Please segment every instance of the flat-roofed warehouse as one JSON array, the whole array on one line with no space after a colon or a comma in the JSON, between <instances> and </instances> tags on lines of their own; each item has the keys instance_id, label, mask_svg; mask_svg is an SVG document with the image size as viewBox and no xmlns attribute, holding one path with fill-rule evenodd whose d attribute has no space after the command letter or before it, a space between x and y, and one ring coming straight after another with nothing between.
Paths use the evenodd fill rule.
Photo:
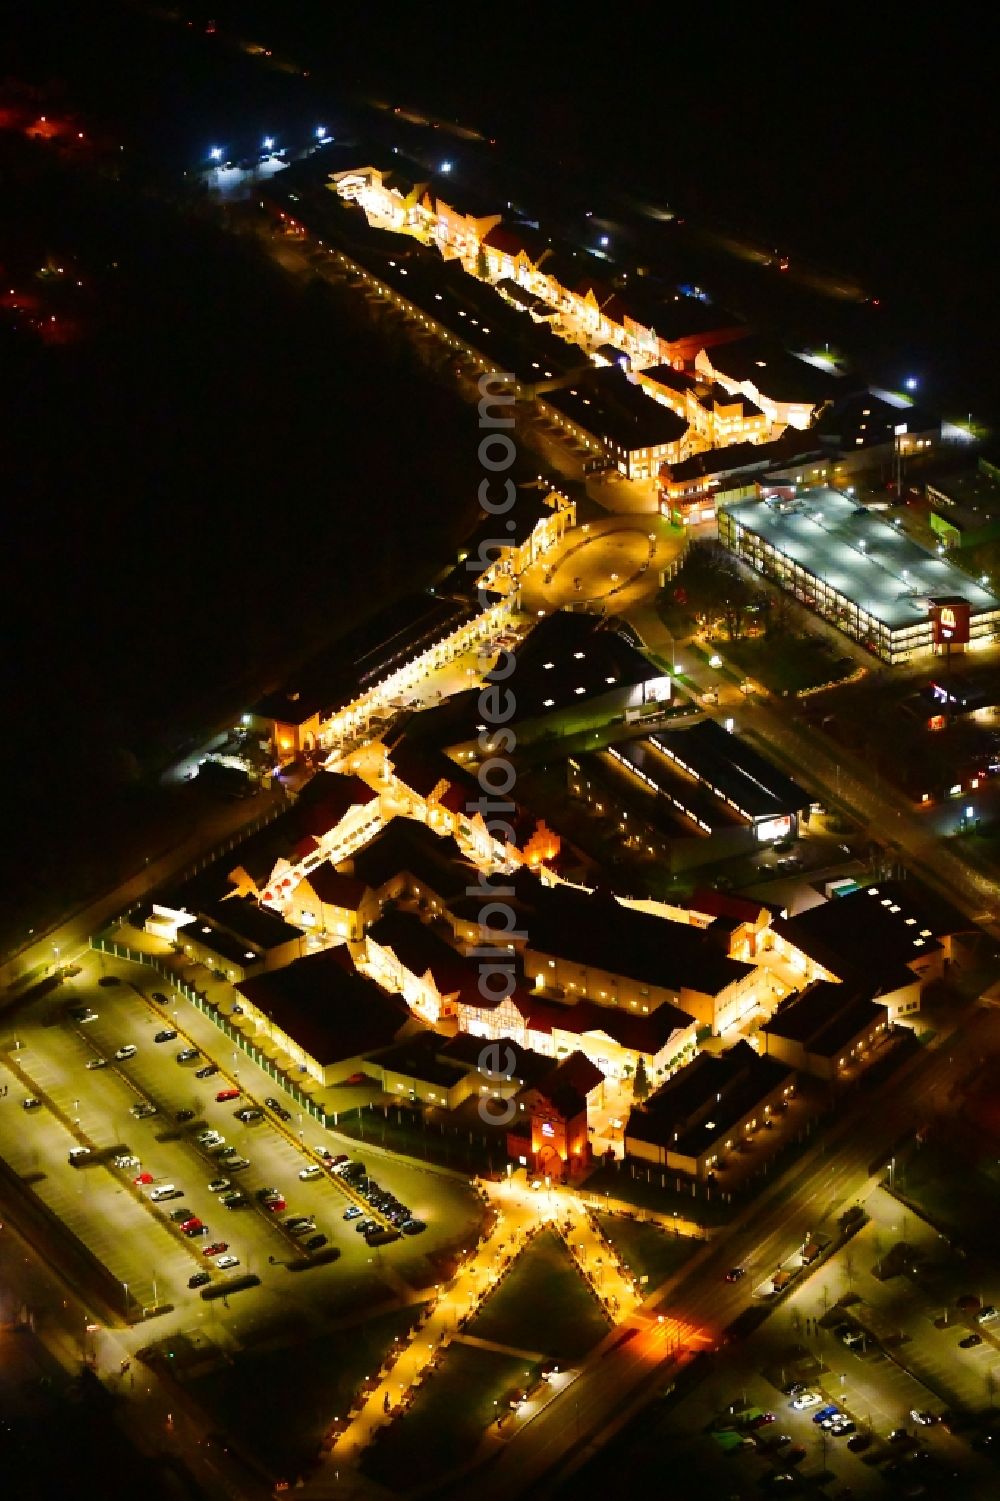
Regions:
<instances>
[{"instance_id":1,"label":"flat-roofed warehouse","mask_svg":"<svg viewBox=\"0 0 1000 1501\"><path fill-rule=\"evenodd\" d=\"M759 573L777 582L810 608L888 663L897 664L950 645L965 650L963 620L968 617L967 649L980 649L994 642L1000 622L1000 598L943 557L934 556L878 516L832 488L804 490L795 500L743 501L719 508L719 533L722 543ZM960 626L949 638L939 622L946 611Z\"/></svg>"}]
</instances>

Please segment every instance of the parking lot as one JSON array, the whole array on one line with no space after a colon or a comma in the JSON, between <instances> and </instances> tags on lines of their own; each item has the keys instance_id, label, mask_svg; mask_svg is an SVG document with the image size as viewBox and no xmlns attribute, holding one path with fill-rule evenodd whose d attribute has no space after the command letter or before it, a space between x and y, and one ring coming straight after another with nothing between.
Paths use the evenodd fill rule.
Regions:
<instances>
[{"instance_id":1,"label":"parking lot","mask_svg":"<svg viewBox=\"0 0 1000 1501\"><path fill-rule=\"evenodd\" d=\"M272 1319L318 1307L331 1317L391 1299L413 1300L435 1281L436 1257L475 1241L482 1205L462 1179L338 1137L302 1115L280 1087L151 970L88 954L79 974L4 1026L0 1040L7 1094L0 1099L0 1140L6 1161L112 1272L134 1310L167 1305L176 1311L157 1321L157 1330L205 1313L188 1279L207 1269L212 1279L251 1275L262 1285L240 1295L241 1322L257 1338ZM427 1226L423 1232L374 1247L343 1217L359 1195L329 1171L302 1181L299 1172L318 1163L317 1149L363 1159L378 1182ZM169 1216L184 1207L207 1231L187 1237ZM220 1273L205 1248L223 1243L239 1264ZM225 1166L220 1149L197 1138L211 1128L238 1157ZM287 1221L308 1216L316 1222L306 1235L294 1235ZM312 1234L327 1238L313 1263L303 1244ZM136 1160L119 1168L103 1154L120 1147ZM269 1187L278 1190L284 1206L262 1204L257 1195ZM263 1107L263 1118L242 1121L236 1113L250 1105ZM229 1209L219 1196L237 1189L247 1202ZM286 1124L263 1105L274 1097L290 1117ZM168 1185L181 1192L155 1205L150 1195ZM72 1167L68 1153L84 1144L91 1155ZM138 1120L132 1110L144 1101L156 1112ZM198 1054L182 1064L176 1056L188 1046ZM42 1102L26 1111L21 1101L32 1094ZM219 1067L210 1077L197 1077L211 1061ZM156 1034L174 1031L179 1035L156 1043ZM134 1055L118 1060L115 1051L133 1048ZM87 1068L97 1057L109 1060L104 1066ZM232 1091L238 1096L221 1102L216 1095ZM305 1276L290 1272L306 1261Z\"/></svg>"},{"instance_id":2,"label":"parking lot","mask_svg":"<svg viewBox=\"0 0 1000 1501\"><path fill-rule=\"evenodd\" d=\"M951 1424L951 1412L985 1413L991 1405L1000 1368L1000 1318L976 1318L998 1291L990 1282L970 1288L978 1280L938 1234L879 1188L867 1198L868 1224L837 1253L801 1279L751 1338L728 1349L709 1377L669 1414L664 1426L701 1476L715 1476L721 1495L750 1497L770 1488L795 1489L826 1474L823 1495L886 1495L886 1485L904 1495L989 1498L998 1494L995 1466L971 1441L979 1425ZM792 1474L792 1482L777 1482L780 1474ZM961 1345L974 1334L980 1342Z\"/></svg>"}]
</instances>

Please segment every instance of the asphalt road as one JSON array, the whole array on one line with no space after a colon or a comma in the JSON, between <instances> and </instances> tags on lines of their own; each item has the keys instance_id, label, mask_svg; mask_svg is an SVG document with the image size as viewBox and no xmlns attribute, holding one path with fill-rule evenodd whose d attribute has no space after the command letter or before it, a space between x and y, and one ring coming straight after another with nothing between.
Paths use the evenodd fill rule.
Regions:
<instances>
[{"instance_id":1,"label":"asphalt road","mask_svg":"<svg viewBox=\"0 0 1000 1501\"><path fill-rule=\"evenodd\" d=\"M217 849L242 836L248 825L265 817L284 803L284 792L275 790L214 808L171 848L145 865L119 886L70 916L56 928L35 939L0 965L0 986L9 987L39 967L53 968L87 945L92 934L98 932L108 921L139 901L142 897Z\"/></svg>"},{"instance_id":2,"label":"asphalt road","mask_svg":"<svg viewBox=\"0 0 1000 1501\"><path fill-rule=\"evenodd\" d=\"M1000 939L998 911L1000 884L968 863L958 850L941 840L933 823L915 811L909 800L875 777L846 749L832 746L823 735L798 718L794 705L774 703L730 689L720 693L716 718L736 717L737 732L756 740L823 802L846 811L883 843L898 846L900 856L925 883L955 905L993 937ZM638 606L628 614L650 649L668 653L676 648L682 657L685 677L698 693L719 686L720 672L703 664L699 653L674 642L649 603Z\"/></svg>"},{"instance_id":3,"label":"asphalt road","mask_svg":"<svg viewBox=\"0 0 1000 1501\"><path fill-rule=\"evenodd\" d=\"M565 1462L582 1443L601 1433L618 1410L643 1388L648 1397L654 1377L669 1378L668 1358L677 1329L695 1329L712 1345L751 1299L748 1291L818 1229L832 1235L837 1215L874 1186L867 1167L878 1151L892 1147L905 1130L917 1127L949 1089L969 1072L970 1063L1000 1042L1000 1021L992 1010L978 1010L964 1020L961 1033L915 1057L897 1077L880 1086L878 1118L872 1116L868 1097L862 1091L844 1111L841 1126L830 1129L812 1151L751 1205L716 1250L699 1259L697 1270L674 1286L662 1302L655 1294L644 1306L642 1316L630 1322L640 1332L618 1348L592 1357L578 1379L511 1440L498 1461L476 1479L482 1497L519 1496ZM749 1274L736 1285L724 1282L724 1271L735 1262L745 1266ZM686 1341L691 1350L699 1348L699 1337Z\"/></svg>"}]
</instances>

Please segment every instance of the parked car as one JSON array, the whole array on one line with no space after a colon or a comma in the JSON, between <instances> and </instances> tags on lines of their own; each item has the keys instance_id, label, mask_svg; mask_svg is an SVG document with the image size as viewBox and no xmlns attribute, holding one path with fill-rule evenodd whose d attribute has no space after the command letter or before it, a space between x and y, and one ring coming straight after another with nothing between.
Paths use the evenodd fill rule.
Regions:
<instances>
[{"instance_id":1,"label":"parked car","mask_svg":"<svg viewBox=\"0 0 1000 1501\"><path fill-rule=\"evenodd\" d=\"M108 1058L98 1055L88 1060L85 1067L89 1070L95 1070L104 1068L108 1066Z\"/></svg>"},{"instance_id":2,"label":"parked car","mask_svg":"<svg viewBox=\"0 0 1000 1501\"><path fill-rule=\"evenodd\" d=\"M365 1238L368 1246L379 1246L390 1243L400 1238L399 1230L383 1228L378 1228L368 1232Z\"/></svg>"},{"instance_id":3,"label":"parked car","mask_svg":"<svg viewBox=\"0 0 1000 1501\"><path fill-rule=\"evenodd\" d=\"M323 1171L317 1164L312 1164L299 1170L298 1176L301 1181L311 1181L323 1176Z\"/></svg>"},{"instance_id":4,"label":"parked car","mask_svg":"<svg viewBox=\"0 0 1000 1501\"><path fill-rule=\"evenodd\" d=\"M228 1243L224 1242L216 1242L211 1244L203 1249L203 1255L207 1257L213 1257L221 1254L228 1250Z\"/></svg>"},{"instance_id":5,"label":"parked car","mask_svg":"<svg viewBox=\"0 0 1000 1501\"><path fill-rule=\"evenodd\" d=\"M973 1348L983 1343L982 1336L975 1333L970 1333L959 1341L960 1348Z\"/></svg>"},{"instance_id":6,"label":"parked car","mask_svg":"<svg viewBox=\"0 0 1000 1501\"><path fill-rule=\"evenodd\" d=\"M237 1110L234 1114L236 1118L245 1123L255 1122L263 1119L263 1111L260 1107L254 1106L248 1106Z\"/></svg>"},{"instance_id":7,"label":"parked car","mask_svg":"<svg viewBox=\"0 0 1000 1501\"><path fill-rule=\"evenodd\" d=\"M301 1238L316 1230L315 1220L298 1218L298 1219L287 1220L283 1222L284 1226L289 1233L297 1238Z\"/></svg>"},{"instance_id":8,"label":"parked car","mask_svg":"<svg viewBox=\"0 0 1000 1501\"><path fill-rule=\"evenodd\" d=\"M162 1029L154 1035L154 1042L158 1044L170 1041L175 1040L178 1034L175 1029Z\"/></svg>"},{"instance_id":9,"label":"parked car","mask_svg":"<svg viewBox=\"0 0 1000 1501\"><path fill-rule=\"evenodd\" d=\"M727 1271L725 1275L725 1281L728 1283L734 1283L742 1278L745 1274L745 1268L740 1266L736 1266Z\"/></svg>"},{"instance_id":10,"label":"parked car","mask_svg":"<svg viewBox=\"0 0 1000 1501\"><path fill-rule=\"evenodd\" d=\"M69 1149L68 1160L71 1165L79 1165L91 1155L91 1149L84 1146L76 1146Z\"/></svg>"},{"instance_id":11,"label":"parked car","mask_svg":"<svg viewBox=\"0 0 1000 1501\"><path fill-rule=\"evenodd\" d=\"M236 1087L226 1087L218 1092L215 1097L217 1102L223 1103L240 1098L241 1090Z\"/></svg>"},{"instance_id":12,"label":"parked car","mask_svg":"<svg viewBox=\"0 0 1000 1501\"><path fill-rule=\"evenodd\" d=\"M195 1289L206 1285L211 1282L211 1274L207 1271L203 1270L194 1273L188 1280L188 1288Z\"/></svg>"},{"instance_id":13,"label":"parked car","mask_svg":"<svg viewBox=\"0 0 1000 1501\"><path fill-rule=\"evenodd\" d=\"M411 1218L404 1221L400 1227L403 1233L409 1235L415 1235L421 1233L426 1227L425 1222L418 1219Z\"/></svg>"},{"instance_id":14,"label":"parked car","mask_svg":"<svg viewBox=\"0 0 1000 1501\"><path fill-rule=\"evenodd\" d=\"M42 1102L39 1098L32 1096L27 1096L22 1101L22 1108L26 1111L32 1111L41 1107Z\"/></svg>"},{"instance_id":15,"label":"parked car","mask_svg":"<svg viewBox=\"0 0 1000 1501\"><path fill-rule=\"evenodd\" d=\"M267 1097L264 1104L280 1119L287 1122L291 1118L290 1113L282 1104L279 1100L273 1097Z\"/></svg>"},{"instance_id":16,"label":"parked car","mask_svg":"<svg viewBox=\"0 0 1000 1501\"><path fill-rule=\"evenodd\" d=\"M138 1050L136 1045L131 1044L121 1046L117 1049L114 1055L115 1059L119 1061L123 1061L130 1059L136 1055Z\"/></svg>"},{"instance_id":17,"label":"parked car","mask_svg":"<svg viewBox=\"0 0 1000 1501\"><path fill-rule=\"evenodd\" d=\"M314 1251L327 1244L327 1238L323 1233L318 1233L313 1235L304 1242L305 1249L309 1251Z\"/></svg>"},{"instance_id":18,"label":"parked car","mask_svg":"<svg viewBox=\"0 0 1000 1501\"><path fill-rule=\"evenodd\" d=\"M860 1453L864 1452L871 1446L872 1437L869 1433L856 1433L848 1439L847 1448L855 1453Z\"/></svg>"},{"instance_id":19,"label":"parked car","mask_svg":"<svg viewBox=\"0 0 1000 1501\"><path fill-rule=\"evenodd\" d=\"M139 1102L131 1107L130 1114L137 1119L144 1119L156 1114L158 1109L149 1102Z\"/></svg>"},{"instance_id":20,"label":"parked car","mask_svg":"<svg viewBox=\"0 0 1000 1501\"><path fill-rule=\"evenodd\" d=\"M997 1309L992 1305L987 1304L977 1313L977 1320L981 1325L992 1321L997 1317Z\"/></svg>"},{"instance_id":21,"label":"parked car","mask_svg":"<svg viewBox=\"0 0 1000 1501\"><path fill-rule=\"evenodd\" d=\"M344 1221L351 1221L363 1216L364 1211L358 1205L351 1205L343 1214Z\"/></svg>"},{"instance_id":22,"label":"parked car","mask_svg":"<svg viewBox=\"0 0 1000 1501\"><path fill-rule=\"evenodd\" d=\"M184 1064L193 1060L199 1056L199 1049L191 1047L185 1047L176 1054L176 1061L180 1064Z\"/></svg>"},{"instance_id":23,"label":"parked car","mask_svg":"<svg viewBox=\"0 0 1000 1501\"><path fill-rule=\"evenodd\" d=\"M221 1269L230 1269L240 1265L239 1258L231 1254L220 1256L216 1264Z\"/></svg>"},{"instance_id":24,"label":"parked car","mask_svg":"<svg viewBox=\"0 0 1000 1501\"><path fill-rule=\"evenodd\" d=\"M822 1400L819 1395L810 1391L804 1391L795 1397L790 1404L793 1409L797 1411L802 1411L820 1404Z\"/></svg>"},{"instance_id":25,"label":"parked car","mask_svg":"<svg viewBox=\"0 0 1000 1501\"><path fill-rule=\"evenodd\" d=\"M209 1191L218 1194L222 1193L231 1187L230 1179L223 1177L212 1179L207 1186Z\"/></svg>"},{"instance_id":26,"label":"parked car","mask_svg":"<svg viewBox=\"0 0 1000 1501\"><path fill-rule=\"evenodd\" d=\"M68 1015L76 1022L83 1024L92 1022L98 1020L98 1014L92 1010L89 1006L83 1005L81 1006L73 1006L69 1008Z\"/></svg>"},{"instance_id":27,"label":"parked car","mask_svg":"<svg viewBox=\"0 0 1000 1501\"><path fill-rule=\"evenodd\" d=\"M192 1220L192 1213L189 1207L181 1206L168 1213L168 1217L171 1222L183 1225Z\"/></svg>"},{"instance_id":28,"label":"parked car","mask_svg":"<svg viewBox=\"0 0 1000 1501\"><path fill-rule=\"evenodd\" d=\"M195 1110L186 1108L176 1112L175 1120L179 1123L186 1123L195 1118Z\"/></svg>"},{"instance_id":29,"label":"parked car","mask_svg":"<svg viewBox=\"0 0 1000 1501\"><path fill-rule=\"evenodd\" d=\"M169 1004L167 996L160 992L154 992L150 995L153 1002L160 1006L164 1006Z\"/></svg>"},{"instance_id":30,"label":"parked car","mask_svg":"<svg viewBox=\"0 0 1000 1501\"><path fill-rule=\"evenodd\" d=\"M202 1079L210 1077L219 1072L219 1065L213 1062L210 1062L195 1071L195 1077Z\"/></svg>"}]
</instances>

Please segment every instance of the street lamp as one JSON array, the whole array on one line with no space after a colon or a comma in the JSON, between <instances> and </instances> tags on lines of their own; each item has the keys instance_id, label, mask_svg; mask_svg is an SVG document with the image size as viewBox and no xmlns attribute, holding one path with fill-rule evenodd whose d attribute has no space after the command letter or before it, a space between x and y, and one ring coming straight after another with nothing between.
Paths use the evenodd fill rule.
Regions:
<instances>
[{"instance_id":1,"label":"street lamp","mask_svg":"<svg viewBox=\"0 0 1000 1501\"><path fill-rule=\"evenodd\" d=\"M272 151L275 144L274 138L270 136L264 137L263 148L268 151Z\"/></svg>"},{"instance_id":2,"label":"street lamp","mask_svg":"<svg viewBox=\"0 0 1000 1501\"><path fill-rule=\"evenodd\" d=\"M209 155L211 160L217 162L221 160L223 154L221 148L214 147L210 150Z\"/></svg>"}]
</instances>

